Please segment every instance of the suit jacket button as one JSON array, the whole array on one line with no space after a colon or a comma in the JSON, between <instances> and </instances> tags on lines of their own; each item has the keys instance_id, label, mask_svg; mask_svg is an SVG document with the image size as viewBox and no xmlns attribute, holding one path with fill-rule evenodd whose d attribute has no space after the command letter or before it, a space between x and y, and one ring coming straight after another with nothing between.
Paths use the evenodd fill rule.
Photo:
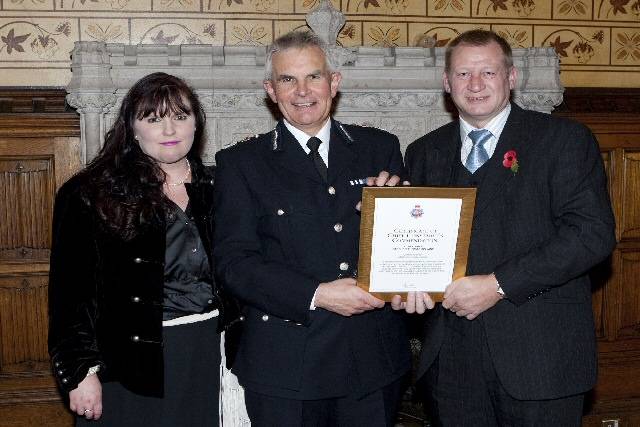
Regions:
<instances>
[{"instance_id":1,"label":"suit jacket button","mask_svg":"<svg viewBox=\"0 0 640 427\"><path fill-rule=\"evenodd\" d=\"M239 319L240 321L244 321L245 319L245 317L244 316L240 316Z\"/></svg>"},{"instance_id":2,"label":"suit jacket button","mask_svg":"<svg viewBox=\"0 0 640 427\"><path fill-rule=\"evenodd\" d=\"M63 370L58 370L58 375L61 375L65 372Z\"/></svg>"},{"instance_id":3,"label":"suit jacket button","mask_svg":"<svg viewBox=\"0 0 640 427\"><path fill-rule=\"evenodd\" d=\"M342 271L347 271L349 267L349 264L346 262L342 262L341 264L340 262L339 269Z\"/></svg>"},{"instance_id":4,"label":"suit jacket button","mask_svg":"<svg viewBox=\"0 0 640 427\"><path fill-rule=\"evenodd\" d=\"M60 381L65 384L68 383L68 378L64 378Z\"/></svg>"},{"instance_id":5,"label":"suit jacket button","mask_svg":"<svg viewBox=\"0 0 640 427\"><path fill-rule=\"evenodd\" d=\"M131 298L132 302L136 303L140 302L140 298L136 296L134 296Z\"/></svg>"},{"instance_id":6,"label":"suit jacket button","mask_svg":"<svg viewBox=\"0 0 640 427\"><path fill-rule=\"evenodd\" d=\"M140 337L136 335L135 335L131 337L131 340L134 342L138 342L140 341Z\"/></svg>"},{"instance_id":7,"label":"suit jacket button","mask_svg":"<svg viewBox=\"0 0 640 427\"><path fill-rule=\"evenodd\" d=\"M336 191L334 187L333 186L329 186L327 192L331 195L335 195Z\"/></svg>"},{"instance_id":8,"label":"suit jacket button","mask_svg":"<svg viewBox=\"0 0 640 427\"><path fill-rule=\"evenodd\" d=\"M277 215L280 216L284 215L285 211L284 213L284 210L280 209L277 210Z\"/></svg>"},{"instance_id":9,"label":"suit jacket button","mask_svg":"<svg viewBox=\"0 0 640 427\"><path fill-rule=\"evenodd\" d=\"M269 316L266 314L265 313L262 317L262 320L266 322L267 321L269 320Z\"/></svg>"},{"instance_id":10,"label":"suit jacket button","mask_svg":"<svg viewBox=\"0 0 640 427\"><path fill-rule=\"evenodd\" d=\"M142 263L142 259L138 257L137 256L134 260L134 263L138 264Z\"/></svg>"},{"instance_id":11,"label":"suit jacket button","mask_svg":"<svg viewBox=\"0 0 640 427\"><path fill-rule=\"evenodd\" d=\"M334 228L335 231L339 233L340 232L341 232L343 228L342 224L338 223L336 223L333 228Z\"/></svg>"}]
</instances>

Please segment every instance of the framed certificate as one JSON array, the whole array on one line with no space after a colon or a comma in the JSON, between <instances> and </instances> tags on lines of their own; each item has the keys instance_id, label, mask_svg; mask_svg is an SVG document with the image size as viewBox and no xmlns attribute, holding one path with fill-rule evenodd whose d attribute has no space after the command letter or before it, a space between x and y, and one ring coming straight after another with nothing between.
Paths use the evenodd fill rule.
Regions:
<instances>
[{"instance_id":1,"label":"framed certificate","mask_svg":"<svg viewBox=\"0 0 640 427\"><path fill-rule=\"evenodd\" d=\"M414 291L428 291L434 300L440 301L447 285L452 281L465 275L476 193L476 188L406 187L364 187L362 198L359 263L358 268L358 286L385 301L390 301L393 295Z\"/></svg>"}]
</instances>

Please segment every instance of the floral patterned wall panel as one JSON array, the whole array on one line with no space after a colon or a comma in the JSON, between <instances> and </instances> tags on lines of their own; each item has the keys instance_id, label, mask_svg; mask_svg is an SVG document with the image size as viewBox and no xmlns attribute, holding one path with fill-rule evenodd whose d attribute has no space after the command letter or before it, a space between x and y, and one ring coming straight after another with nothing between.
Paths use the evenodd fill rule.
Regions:
<instances>
[{"instance_id":1,"label":"floral patterned wall panel","mask_svg":"<svg viewBox=\"0 0 640 427\"><path fill-rule=\"evenodd\" d=\"M640 87L640 0L332 0L333 5L347 16L347 22L337 39L343 46L444 46L460 32L474 28L492 29L505 37L513 47L554 47L561 60L561 77L564 85L570 87ZM116 43L139 44L163 43L261 46L268 44L279 35L305 26L305 14L319 4L320 0L0 0L0 86L65 86L70 78L70 54L75 40L93 40Z\"/></svg>"}]
</instances>

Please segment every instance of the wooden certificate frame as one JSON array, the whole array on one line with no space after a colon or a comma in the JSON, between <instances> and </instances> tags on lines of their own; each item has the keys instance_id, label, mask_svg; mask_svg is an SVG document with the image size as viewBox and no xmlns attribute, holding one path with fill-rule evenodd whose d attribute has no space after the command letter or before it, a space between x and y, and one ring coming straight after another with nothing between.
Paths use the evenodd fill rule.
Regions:
<instances>
[{"instance_id":1,"label":"wooden certificate frame","mask_svg":"<svg viewBox=\"0 0 640 427\"><path fill-rule=\"evenodd\" d=\"M372 257L372 247L374 236L374 225L376 198L396 199L400 198L407 199L461 199L460 215L459 219L452 276L451 281L464 276L466 271L472 224L475 206L476 188L415 187L364 187L362 195L358 273L357 281L359 287L370 293L370 284ZM394 291L390 292L371 292L375 296L385 301L390 302L393 295L407 293L402 291ZM442 301L443 292L429 292L434 301ZM423 215L421 210L418 215Z\"/></svg>"}]
</instances>

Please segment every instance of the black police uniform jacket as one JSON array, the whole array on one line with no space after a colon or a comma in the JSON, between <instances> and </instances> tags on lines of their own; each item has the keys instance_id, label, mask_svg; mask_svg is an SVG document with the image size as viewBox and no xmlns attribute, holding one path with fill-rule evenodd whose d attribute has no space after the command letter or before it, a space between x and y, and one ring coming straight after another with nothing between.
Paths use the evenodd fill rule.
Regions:
<instances>
[{"instance_id":1,"label":"black police uniform jacket","mask_svg":"<svg viewBox=\"0 0 640 427\"><path fill-rule=\"evenodd\" d=\"M410 354L402 313L393 312L387 304L384 308L349 317L345 317L322 309L310 310L310 302L319 283L353 275L358 261L360 214L355 208L360 199L365 177L377 175L382 169L397 175L404 173L398 139L393 135L377 129L346 125L332 121L328 168L328 182L323 181L310 159L281 121L272 132L249 139L219 152L216 156L217 171L215 188L216 222L214 255L217 273L227 289L245 303L243 330L233 370L247 389L264 394L292 399L315 399L341 396L351 392L362 395L385 386L401 376L410 368Z\"/></svg>"},{"instance_id":2,"label":"black police uniform jacket","mask_svg":"<svg viewBox=\"0 0 640 427\"><path fill-rule=\"evenodd\" d=\"M74 390L92 366L100 366L99 376L102 381L118 381L129 390L144 395L161 396L163 392L162 323L166 226L163 214L156 215L156 219L133 239L126 241L107 231L91 203L83 193L87 181L79 174L60 187L55 201L49 288L49 348L55 376L63 391ZM213 229L213 168L207 168L191 159L193 182L185 184L189 196L192 213L212 267L211 244ZM228 302L216 285L213 289L219 302ZM219 325L225 324L221 318Z\"/></svg>"}]
</instances>

